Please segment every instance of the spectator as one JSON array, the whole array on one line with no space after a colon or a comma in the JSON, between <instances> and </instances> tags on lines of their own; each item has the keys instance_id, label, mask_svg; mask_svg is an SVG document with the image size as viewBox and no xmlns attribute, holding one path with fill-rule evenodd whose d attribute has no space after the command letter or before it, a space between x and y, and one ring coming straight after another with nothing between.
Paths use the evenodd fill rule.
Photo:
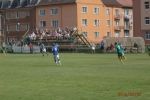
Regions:
<instances>
[{"instance_id":1,"label":"spectator","mask_svg":"<svg viewBox=\"0 0 150 100\"><path fill-rule=\"evenodd\" d=\"M36 36L35 32L32 32L31 36L30 34L30 39L32 40L36 40Z\"/></svg>"},{"instance_id":2,"label":"spectator","mask_svg":"<svg viewBox=\"0 0 150 100\"><path fill-rule=\"evenodd\" d=\"M138 48L138 47L137 43L134 43L134 47L137 48Z\"/></svg>"},{"instance_id":3,"label":"spectator","mask_svg":"<svg viewBox=\"0 0 150 100\"><path fill-rule=\"evenodd\" d=\"M3 42L2 47L3 52L6 56L6 44L7 43Z\"/></svg>"},{"instance_id":4,"label":"spectator","mask_svg":"<svg viewBox=\"0 0 150 100\"><path fill-rule=\"evenodd\" d=\"M138 44L136 43L134 43L133 47L135 48L132 48L136 50L137 53L138 51Z\"/></svg>"},{"instance_id":5,"label":"spectator","mask_svg":"<svg viewBox=\"0 0 150 100\"><path fill-rule=\"evenodd\" d=\"M95 50L96 46L93 42L91 46L92 52L93 55L95 52Z\"/></svg>"},{"instance_id":6,"label":"spectator","mask_svg":"<svg viewBox=\"0 0 150 100\"><path fill-rule=\"evenodd\" d=\"M32 43L29 44L30 52L31 53L33 53L33 47Z\"/></svg>"},{"instance_id":7,"label":"spectator","mask_svg":"<svg viewBox=\"0 0 150 100\"><path fill-rule=\"evenodd\" d=\"M100 44L100 50L104 50L104 41L102 40Z\"/></svg>"}]
</instances>

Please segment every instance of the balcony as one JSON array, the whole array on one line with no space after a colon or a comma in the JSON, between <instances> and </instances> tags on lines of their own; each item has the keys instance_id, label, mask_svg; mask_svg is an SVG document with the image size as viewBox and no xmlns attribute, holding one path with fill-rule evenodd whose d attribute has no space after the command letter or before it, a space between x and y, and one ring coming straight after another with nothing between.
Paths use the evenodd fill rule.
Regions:
<instances>
[{"instance_id":1,"label":"balcony","mask_svg":"<svg viewBox=\"0 0 150 100\"><path fill-rule=\"evenodd\" d=\"M116 31L120 31L121 30L121 26L115 26L114 29Z\"/></svg>"},{"instance_id":2,"label":"balcony","mask_svg":"<svg viewBox=\"0 0 150 100\"><path fill-rule=\"evenodd\" d=\"M121 15L117 14L119 15L115 15L114 18L116 20L120 20L121 19Z\"/></svg>"},{"instance_id":3,"label":"balcony","mask_svg":"<svg viewBox=\"0 0 150 100\"><path fill-rule=\"evenodd\" d=\"M128 31L132 29L132 26L124 26L124 31Z\"/></svg>"}]
</instances>

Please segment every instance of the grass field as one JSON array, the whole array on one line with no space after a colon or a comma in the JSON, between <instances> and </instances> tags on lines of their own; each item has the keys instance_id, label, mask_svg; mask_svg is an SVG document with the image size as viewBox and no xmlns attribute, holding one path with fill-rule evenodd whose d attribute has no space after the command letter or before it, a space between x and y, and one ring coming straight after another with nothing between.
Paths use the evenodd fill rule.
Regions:
<instances>
[{"instance_id":1,"label":"grass field","mask_svg":"<svg viewBox=\"0 0 150 100\"><path fill-rule=\"evenodd\" d=\"M60 54L62 65L60 66L54 64L53 60L52 55L48 56L43 56L39 54L9 54L5 56L2 54L0 54L0 100L150 100L150 57L145 54L130 54L126 55L128 59L125 64L121 64L118 60L116 54L99 54L67 53L63 53L65 54Z\"/></svg>"}]
</instances>

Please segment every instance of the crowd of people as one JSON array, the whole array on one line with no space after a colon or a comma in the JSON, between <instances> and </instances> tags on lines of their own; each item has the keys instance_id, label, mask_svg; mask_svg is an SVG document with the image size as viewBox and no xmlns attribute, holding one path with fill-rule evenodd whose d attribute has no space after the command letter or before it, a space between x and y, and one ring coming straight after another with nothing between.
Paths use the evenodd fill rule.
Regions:
<instances>
[{"instance_id":1,"label":"crowd of people","mask_svg":"<svg viewBox=\"0 0 150 100\"><path fill-rule=\"evenodd\" d=\"M47 30L41 30L43 31L37 30L32 32L27 35L27 37L31 40L47 39L51 38L49 39L70 39L72 37L73 33L76 29L75 27L73 28L67 28L69 27L61 28L60 27L54 30L50 30L52 31L45 29Z\"/></svg>"}]
</instances>

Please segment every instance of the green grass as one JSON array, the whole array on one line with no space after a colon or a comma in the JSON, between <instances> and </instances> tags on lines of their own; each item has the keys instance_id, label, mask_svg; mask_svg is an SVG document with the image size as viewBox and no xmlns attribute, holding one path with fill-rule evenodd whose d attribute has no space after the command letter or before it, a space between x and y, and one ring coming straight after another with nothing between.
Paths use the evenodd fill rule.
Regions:
<instances>
[{"instance_id":1,"label":"green grass","mask_svg":"<svg viewBox=\"0 0 150 100\"><path fill-rule=\"evenodd\" d=\"M43 56L39 54L9 54L5 56L2 54L0 54L0 100L150 100L150 57L145 54L130 54L126 55L128 60L124 63L126 64L121 64L118 60L116 54L95 54L69 53L60 54L62 66L58 66L54 64L53 60L52 55L48 56ZM136 94L140 93L140 95ZM121 95L118 94L121 93Z\"/></svg>"}]
</instances>

